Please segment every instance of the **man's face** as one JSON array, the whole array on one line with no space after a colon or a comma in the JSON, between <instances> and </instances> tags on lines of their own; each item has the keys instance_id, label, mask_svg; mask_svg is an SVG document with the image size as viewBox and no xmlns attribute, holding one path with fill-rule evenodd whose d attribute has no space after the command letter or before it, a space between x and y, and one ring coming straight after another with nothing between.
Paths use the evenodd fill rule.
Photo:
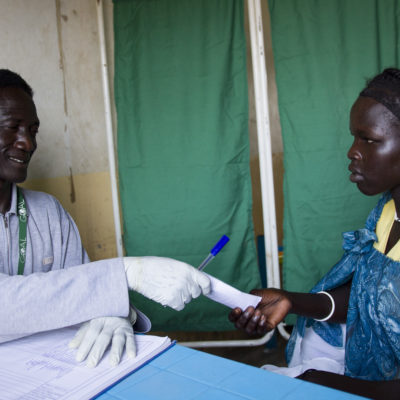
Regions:
<instances>
[{"instance_id":1,"label":"man's face","mask_svg":"<svg viewBox=\"0 0 400 400\"><path fill-rule=\"evenodd\" d=\"M31 158L36 148L36 136L39 126L39 121L36 112L35 106L31 97L21 89L9 87L0 89L0 182L17 183L22 182L26 179L28 166Z\"/></svg>"},{"instance_id":2,"label":"man's face","mask_svg":"<svg viewBox=\"0 0 400 400\"><path fill-rule=\"evenodd\" d=\"M392 113L384 106L371 98L365 97L359 97L352 107L350 117L350 129L351 133L354 137L354 141L348 153L348 157L351 161L348 169L351 171L350 180L356 184L361 192L367 195L373 195L382 193L388 190L392 190L400 186L400 124Z\"/></svg>"}]
</instances>

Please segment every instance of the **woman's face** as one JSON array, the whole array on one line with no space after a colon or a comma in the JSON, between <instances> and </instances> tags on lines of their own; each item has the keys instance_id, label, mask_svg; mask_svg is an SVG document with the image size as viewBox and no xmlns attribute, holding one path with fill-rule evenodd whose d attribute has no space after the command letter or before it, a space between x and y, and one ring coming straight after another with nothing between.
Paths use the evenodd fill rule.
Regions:
<instances>
[{"instance_id":1,"label":"woman's face","mask_svg":"<svg viewBox=\"0 0 400 400\"><path fill-rule=\"evenodd\" d=\"M350 131L354 138L354 142L348 152L348 157L351 161L349 165L349 170L351 171L350 180L356 184L361 192L367 195L373 195L394 189L400 185L400 122L385 106L371 98L365 97L359 97L354 104L351 110L350 117Z\"/></svg>"}]
</instances>

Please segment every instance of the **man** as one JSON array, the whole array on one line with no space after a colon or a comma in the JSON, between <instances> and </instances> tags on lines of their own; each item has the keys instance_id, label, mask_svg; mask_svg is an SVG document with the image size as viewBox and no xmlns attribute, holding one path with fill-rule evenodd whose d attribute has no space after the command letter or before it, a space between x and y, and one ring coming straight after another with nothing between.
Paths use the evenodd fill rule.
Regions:
<instances>
[{"instance_id":1,"label":"man","mask_svg":"<svg viewBox=\"0 0 400 400\"><path fill-rule=\"evenodd\" d=\"M0 68L0 211L2 222L0 226L0 323L0 341L6 341L38 332L73 325L86 321L70 345L78 348L77 358L80 362L87 357L89 366L96 365L111 342L110 362L118 365L124 346L131 357L135 354L134 336L132 325L137 319L137 310L129 307L128 287L164 305L180 310L193 298L210 291L209 277L188 265L172 259L156 257L129 257L106 260L91 263L82 245L78 230L73 220L56 199L48 194L19 188L15 185L26 179L29 162L37 147L36 138L39 128L39 121L33 99L32 89L17 73Z\"/></svg>"}]
</instances>

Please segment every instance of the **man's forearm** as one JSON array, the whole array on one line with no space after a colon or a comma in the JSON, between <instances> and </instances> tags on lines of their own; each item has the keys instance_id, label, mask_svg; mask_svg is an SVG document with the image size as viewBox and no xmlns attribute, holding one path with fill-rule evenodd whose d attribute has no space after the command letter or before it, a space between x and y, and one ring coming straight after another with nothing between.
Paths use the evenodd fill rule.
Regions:
<instances>
[{"instance_id":1,"label":"man's forearm","mask_svg":"<svg viewBox=\"0 0 400 400\"><path fill-rule=\"evenodd\" d=\"M110 259L46 273L36 273L26 276L16 276L0 275L0 289L2 305L0 309L0 341L12 340L16 336L24 336L34 333L76 324L101 316L127 316L129 312L129 305L128 290L122 261L118 259Z\"/></svg>"}]
</instances>

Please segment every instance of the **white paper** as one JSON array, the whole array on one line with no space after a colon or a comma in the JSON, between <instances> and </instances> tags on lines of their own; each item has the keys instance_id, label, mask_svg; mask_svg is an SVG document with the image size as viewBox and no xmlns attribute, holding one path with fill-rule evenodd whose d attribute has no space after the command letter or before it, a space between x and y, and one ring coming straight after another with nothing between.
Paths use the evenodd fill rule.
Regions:
<instances>
[{"instance_id":1,"label":"white paper","mask_svg":"<svg viewBox=\"0 0 400 400\"><path fill-rule=\"evenodd\" d=\"M238 307L244 310L249 306L256 307L260 301L261 297L245 293L208 274L211 281L211 292L205 296L232 309Z\"/></svg>"},{"instance_id":2,"label":"white paper","mask_svg":"<svg viewBox=\"0 0 400 400\"><path fill-rule=\"evenodd\" d=\"M133 359L128 359L125 354L117 367L110 367L107 353L96 368L87 368L84 363L76 363L75 358L76 350L70 349L67 345L77 331L76 326L38 334L0 345L0 398L10 400L26 399L33 400L76 400L89 399L108 387L156 355L171 344L171 340L167 337L161 337L149 335L135 335L138 356Z\"/></svg>"}]
</instances>

